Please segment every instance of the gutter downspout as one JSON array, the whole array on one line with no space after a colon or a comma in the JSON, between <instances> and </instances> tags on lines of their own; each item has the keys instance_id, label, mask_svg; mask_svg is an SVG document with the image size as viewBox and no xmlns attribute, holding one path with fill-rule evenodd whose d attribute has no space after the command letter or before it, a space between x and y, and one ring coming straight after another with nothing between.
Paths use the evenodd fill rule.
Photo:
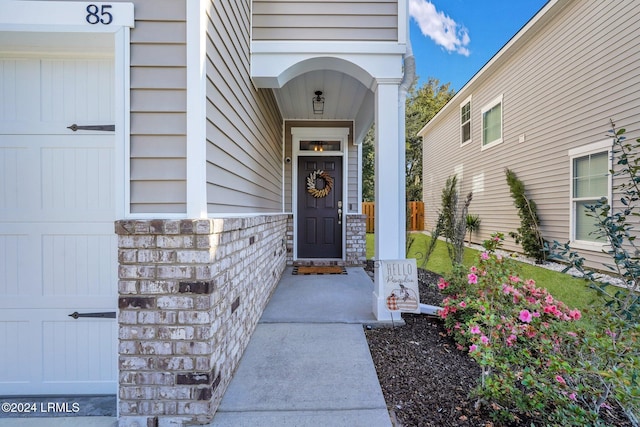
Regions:
<instances>
[{"instance_id":1,"label":"gutter downspout","mask_svg":"<svg viewBox=\"0 0 640 427\"><path fill-rule=\"evenodd\" d=\"M399 129L398 140L400 153L399 160L399 165L404 169L403 178L399 189L400 201L398 208L401 212L400 216L401 220L398 226L398 234L402 248L406 248L406 146L406 101L408 92L416 78L416 72L415 59L413 55L412 46L410 36L410 23L407 21L406 52L404 55L404 71L403 78L399 87L399 103L398 107L399 121Z\"/></svg>"}]
</instances>

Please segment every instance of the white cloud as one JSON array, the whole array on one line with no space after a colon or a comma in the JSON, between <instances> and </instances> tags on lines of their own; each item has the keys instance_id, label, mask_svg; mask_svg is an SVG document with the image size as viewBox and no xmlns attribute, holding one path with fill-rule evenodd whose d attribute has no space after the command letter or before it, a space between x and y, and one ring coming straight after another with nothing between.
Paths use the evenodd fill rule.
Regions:
<instances>
[{"instance_id":1,"label":"white cloud","mask_svg":"<svg viewBox=\"0 0 640 427\"><path fill-rule=\"evenodd\" d=\"M437 11L435 7L430 1L424 0L409 0L409 11L410 15L417 23L423 35L430 37L435 43L441 46L450 52L456 52L465 56L469 56L470 52L466 46L469 44L470 40L467 29L457 24L453 19L441 12Z\"/></svg>"}]
</instances>

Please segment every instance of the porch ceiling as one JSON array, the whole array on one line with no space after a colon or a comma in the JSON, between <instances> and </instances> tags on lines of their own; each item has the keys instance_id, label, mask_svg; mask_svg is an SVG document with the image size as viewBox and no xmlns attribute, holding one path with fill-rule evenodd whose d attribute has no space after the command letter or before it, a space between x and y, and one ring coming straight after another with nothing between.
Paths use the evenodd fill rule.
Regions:
<instances>
[{"instance_id":1,"label":"porch ceiling","mask_svg":"<svg viewBox=\"0 0 640 427\"><path fill-rule=\"evenodd\" d=\"M356 120L356 127L369 127L373 120L373 93L359 81L347 74L332 70L317 70L304 73L290 80L281 88L273 89L283 118L289 120ZM313 114L312 99L316 90L322 91L325 101L323 114Z\"/></svg>"}]
</instances>

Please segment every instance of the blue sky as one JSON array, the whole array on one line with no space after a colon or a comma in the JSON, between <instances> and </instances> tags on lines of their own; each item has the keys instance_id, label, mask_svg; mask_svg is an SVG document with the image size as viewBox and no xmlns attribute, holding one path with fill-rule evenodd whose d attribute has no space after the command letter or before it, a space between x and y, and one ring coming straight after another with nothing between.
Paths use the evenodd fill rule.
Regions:
<instances>
[{"instance_id":1,"label":"blue sky","mask_svg":"<svg viewBox=\"0 0 640 427\"><path fill-rule=\"evenodd\" d=\"M546 4L546 0L409 0L411 33L412 44L420 86L430 77L437 78L441 84L450 82L452 88L457 91L463 87L482 66Z\"/></svg>"}]
</instances>

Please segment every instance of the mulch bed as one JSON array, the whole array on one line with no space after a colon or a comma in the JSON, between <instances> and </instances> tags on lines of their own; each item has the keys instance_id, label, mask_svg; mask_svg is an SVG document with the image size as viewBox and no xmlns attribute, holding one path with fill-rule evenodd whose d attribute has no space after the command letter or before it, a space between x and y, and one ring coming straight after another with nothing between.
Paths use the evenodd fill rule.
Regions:
<instances>
[{"instance_id":1,"label":"mulch bed","mask_svg":"<svg viewBox=\"0 0 640 427\"><path fill-rule=\"evenodd\" d=\"M474 408L475 400L468 395L476 384L481 372L479 366L464 352L457 350L455 342L446 334L442 321L430 316L404 313L405 325L392 328L373 328L365 331L382 390L395 426L446 427L451 426L496 427L500 425L492 420L488 411ZM419 270L420 299L422 303L441 306L442 296L435 285L440 276L429 271ZM629 426L625 419L610 413L606 425L617 426ZM510 426L530 426L532 421L524 421Z\"/></svg>"}]
</instances>

